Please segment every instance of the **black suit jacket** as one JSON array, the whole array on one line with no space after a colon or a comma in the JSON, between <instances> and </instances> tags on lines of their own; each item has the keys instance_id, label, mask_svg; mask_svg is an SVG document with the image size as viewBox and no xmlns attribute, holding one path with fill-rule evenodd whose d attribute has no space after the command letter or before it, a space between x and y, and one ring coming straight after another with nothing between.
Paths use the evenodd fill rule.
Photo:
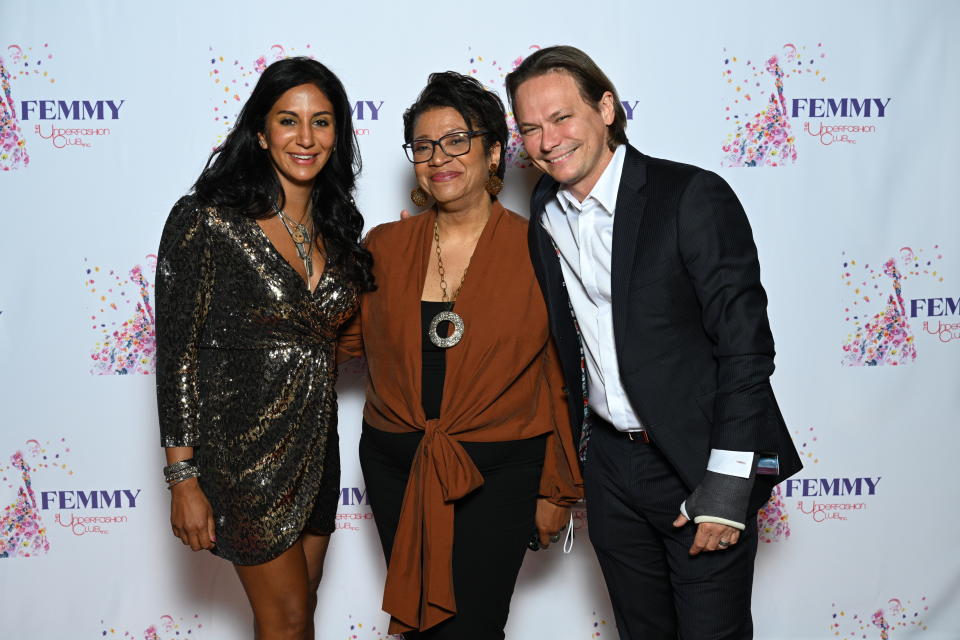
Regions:
<instances>
[{"instance_id":1,"label":"black suit jacket","mask_svg":"<svg viewBox=\"0 0 960 640\"><path fill-rule=\"evenodd\" d=\"M768 499L773 485L797 472L802 467L768 380L774 369L774 345L766 313L767 298L761 285L758 259L748 220L735 194L718 175L693 166L648 157L628 145L616 204L612 253L612 306L614 337L622 383L632 405L653 439L691 491L702 481L711 449L777 453L780 463L780 476L759 476L749 505L752 513ZM579 437L583 416L578 340L556 251L540 220L547 202L557 194L558 184L545 174L532 194L529 239L531 258L550 312L551 329L561 357L575 437Z\"/></svg>"}]
</instances>

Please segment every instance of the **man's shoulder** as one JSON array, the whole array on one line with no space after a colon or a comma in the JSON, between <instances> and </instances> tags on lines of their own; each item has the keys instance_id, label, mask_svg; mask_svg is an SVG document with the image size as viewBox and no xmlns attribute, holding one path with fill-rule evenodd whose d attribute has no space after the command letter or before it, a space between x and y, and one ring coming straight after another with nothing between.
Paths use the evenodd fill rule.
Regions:
<instances>
[{"instance_id":1,"label":"man's shoulder","mask_svg":"<svg viewBox=\"0 0 960 640\"><path fill-rule=\"evenodd\" d=\"M665 180L686 183L698 176L716 175L709 171L696 165L640 154L646 166L648 180Z\"/></svg>"}]
</instances>

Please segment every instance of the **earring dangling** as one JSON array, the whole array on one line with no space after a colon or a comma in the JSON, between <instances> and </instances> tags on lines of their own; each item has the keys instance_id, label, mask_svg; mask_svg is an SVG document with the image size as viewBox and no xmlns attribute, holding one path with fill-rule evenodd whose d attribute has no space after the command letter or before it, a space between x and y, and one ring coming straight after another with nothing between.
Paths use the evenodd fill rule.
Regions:
<instances>
[{"instance_id":1,"label":"earring dangling","mask_svg":"<svg viewBox=\"0 0 960 640\"><path fill-rule=\"evenodd\" d=\"M411 191L410 196L411 200L416 206L421 208L426 206L428 202L428 194L419 186Z\"/></svg>"},{"instance_id":2,"label":"earring dangling","mask_svg":"<svg viewBox=\"0 0 960 640\"><path fill-rule=\"evenodd\" d=\"M496 173L497 166L495 164L491 164L490 169L490 174L485 184L485 188L488 193L493 196L497 196L501 191L503 187L503 181Z\"/></svg>"}]
</instances>

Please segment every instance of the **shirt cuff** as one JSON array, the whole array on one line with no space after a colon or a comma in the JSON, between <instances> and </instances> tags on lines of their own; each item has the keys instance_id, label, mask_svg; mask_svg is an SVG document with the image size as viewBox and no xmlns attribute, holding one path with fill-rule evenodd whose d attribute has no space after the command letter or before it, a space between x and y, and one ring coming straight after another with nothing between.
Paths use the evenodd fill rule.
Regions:
<instances>
[{"instance_id":1,"label":"shirt cuff","mask_svg":"<svg viewBox=\"0 0 960 640\"><path fill-rule=\"evenodd\" d=\"M708 463L707 470L712 472L744 478L751 477L754 452L736 451L712 449Z\"/></svg>"}]
</instances>

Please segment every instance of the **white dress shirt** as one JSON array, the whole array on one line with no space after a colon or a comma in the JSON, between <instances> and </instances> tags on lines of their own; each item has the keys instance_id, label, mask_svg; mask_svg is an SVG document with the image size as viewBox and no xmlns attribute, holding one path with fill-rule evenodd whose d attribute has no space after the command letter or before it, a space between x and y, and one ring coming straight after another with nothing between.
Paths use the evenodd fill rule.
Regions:
<instances>
[{"instance_id":1,"label":"white dress shirt","mask_svg":"<svg viewBox=\"0 0 960 640\"><path fill-rule=\"evenodd\" d=\"M621 431L636 431L644 427L631 404L621 381L619 364L614 341L611 296L611 270L614 221L616 204L627 147L620 145L589 195L581 202L566 189L559 189L556 198L547 201L541 223L559 249L561 269L571 304L579 325L586 364L587 390L591 410ZM753 452L715 450L711 454L708 470L744 477L749 477Z\"/></svg>"}]
</instances>

